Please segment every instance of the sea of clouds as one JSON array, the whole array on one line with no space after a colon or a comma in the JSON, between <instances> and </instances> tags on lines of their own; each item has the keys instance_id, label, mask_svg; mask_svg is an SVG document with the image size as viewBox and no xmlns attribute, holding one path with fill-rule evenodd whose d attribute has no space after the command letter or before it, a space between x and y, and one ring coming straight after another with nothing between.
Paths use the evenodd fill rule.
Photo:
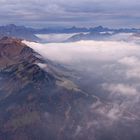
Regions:
<instances>
[{"instance_id":1,"label":"sea of clouds","mask_svg":"<svg viewBox=\"0 0 140 140\"><path fill-rule=\"evenodd\" d=\"M116 131L119 133L123 133L120 130L122 124L125 130L127 128L131 135L131 131L132 127L135 132L137 123L140 119L140 58L140 45L135 43L135 41L128 42L124 41L96 41L90 40L92 41L84 41L65 43L54 43L42 44L31 42L24 41L24 43L32 48L46 59L49 59L56 62L61 64L78 72L79 76L79 82L84 90L92 95L97 96L99 99L96 104L94 102L89 111L93 110L94 114L103 119L99 120L97 118L85 120L89 125L82 130L101 127L99 129L108 128L110 133L112 128L116 127ZM129 122L130 126L126 126Z\"/></svg>"},{"instance_id":2,"label":"sea of clouds","mask_svg":"<svg viewBox=\"0 0 140 140\"><path fill-rule=\"evenodd\" d=\"M140 68L140 45L136 44L132 42L130 43L122 41L83 41L67 43L54 43L42 44L31 42L24 41L27 45L34 49L34 50L40 54L45 58L69 66L74 69L80 72L84 72L84 75L86 75L88 80L89 79L94 76L97 78L102 79L102 83L100 83L104 89L110 92L111 93L117 93L128 96L130 95L132 96L138 94L139 96Z\"/></svg>"}]
</instances>

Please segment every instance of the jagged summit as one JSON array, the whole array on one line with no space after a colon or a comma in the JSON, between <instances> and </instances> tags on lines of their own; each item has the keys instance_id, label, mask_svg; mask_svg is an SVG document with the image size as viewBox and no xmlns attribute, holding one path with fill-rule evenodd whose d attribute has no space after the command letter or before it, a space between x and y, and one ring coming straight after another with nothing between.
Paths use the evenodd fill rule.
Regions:
<instances>
[{"instance_id":1,"label":"jagged summit","mask_svg":"<svg viewBox=\"0 0 140 140\"><path fill-rule=\"evenodd\" d=\"M20 59L22 59L21 55L22 51L26 48L30 49L29 47L22 43L20 39L17 39L13 37L4 37L0 39L0 65L1 67L5 67L5 66L17 63Z\"/></svg>"}]
</instances>

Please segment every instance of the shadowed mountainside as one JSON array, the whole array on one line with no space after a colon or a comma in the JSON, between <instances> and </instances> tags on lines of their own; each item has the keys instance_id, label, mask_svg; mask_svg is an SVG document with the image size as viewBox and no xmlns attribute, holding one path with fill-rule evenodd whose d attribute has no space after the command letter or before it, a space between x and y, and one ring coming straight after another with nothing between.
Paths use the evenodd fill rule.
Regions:
<instances>
[{"instance_id":1,"label":"shadowed mountainside","mask_svg":"<svg viewBox=\"0 0 140 140\"><path fill-rule=\"evenodd\" d=\"M78 110L82 107L80 103L85 102L84 106L89 103L88 97L81 92L72 81L67 80L63 75L59 73L53 64L48 60L43 60L40 55L36 53L30 48L24 44L20 40L13 38L5 37L0 40L0 117L0 140L42 140L73 139L73 135L71 135L76 128L79 118ZM72 121L75 120L75 123ZM45 70L41 68L45 68Z\"/></svg>"}]
</instances>

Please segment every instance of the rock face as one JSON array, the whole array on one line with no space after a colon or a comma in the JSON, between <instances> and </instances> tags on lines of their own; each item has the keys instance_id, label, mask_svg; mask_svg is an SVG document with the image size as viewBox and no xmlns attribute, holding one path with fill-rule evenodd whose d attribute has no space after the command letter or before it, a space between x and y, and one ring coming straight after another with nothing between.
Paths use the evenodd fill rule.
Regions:
<instances>
[{"instance_id":1,"label":"rock face","mask_svg":"<svg viewBox=\"0 0 140 140\"><path fill-rule=\"evenodd\" d=\"M77 129L76 126L79 120L79 116L81 115L78 111L81 107L80 102L88 100L86 96L80 90L75 87L72 88L66 87L70 85L63 85L63 78L56 72L57 67L54 71L53 69L55 66L49 61L45 61L41 59L39 55L19 40L14 38L5 37L0 40L0 140L63 140L72 140L74 135L73 131ZM46 65L45 70L40 67ZM85 102L84 107L87 103Z\"/></svg>"}]
</instances>

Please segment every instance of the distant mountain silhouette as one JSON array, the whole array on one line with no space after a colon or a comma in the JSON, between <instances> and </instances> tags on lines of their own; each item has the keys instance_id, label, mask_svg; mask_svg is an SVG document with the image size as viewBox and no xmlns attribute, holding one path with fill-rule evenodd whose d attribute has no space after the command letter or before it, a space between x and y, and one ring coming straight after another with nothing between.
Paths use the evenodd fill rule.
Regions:
<instances>
[{"instance_id":1,"label":"distant mountain silhouette","mask_svg":"<svg viewBox=\"0 0 140 140\"><path fill-rule=\"evenodd\" d=\"M1 37L5 36L12 37L16 37L22 39L24 39L32 41L39 41L40 39L35 36L33 32L34 30L30 28L27 28L23 26L17 26L13 24L9 24L11 25L1 26L0 27L0 35Z\"/></svg>"},{"instance_id":2,"label":"distant mountain silhouette","mask_svg":"<svg viewBox=\"0 0 140 140\"><path fill-rule=\"evenodd\" d=\"M82 33L74 35L65 41L67 42L71 42L83 40L95 40L99 41L100 40L104 40L109 39L107 38L113 35L113 34L107 32L103 33L98 32L96 31L97 32L83 33Z\"/></svg>"},{"instance_id":3,"label":"distant mountain silhouette","mask_svg":"<svg viewBox=\"0 0 140 140\"><path fill-rule=\"evenodd\" d=\"M128 29L111 29L106 27L100 26L99 26L92 28L81 28L73 26L74 27L68 28L58 28L60 27L54 28L44 28L40 29L28 28L24 26L17 26L13 24L9 24L11 25L1 26L0 27L0 37L8 36L9 37L15 37L21 39L23 39L31 41L36 41L38 42L42 40L35 35L37 34L41 34L62 33L68 33L66 34L73 33L77 33L77 35L77 36L72 37L73 40L77 40L78 36L83 37L81 38L86 38L87 35L82 35L82 33L89 33L88 35L91 39L93 38L104 38L103 34L99 34L102 32L104 33L108 32L112 32L117 34L118 33L139 33L140 31L140 29L134 29L136 28ZM81 34L78 35L78 33L79 33ZM76 37L76 39L73 38ZM106 33L105 36L107 35ZM96 36L97 34L97 37Z\"/></svg>"}]
</instances>

